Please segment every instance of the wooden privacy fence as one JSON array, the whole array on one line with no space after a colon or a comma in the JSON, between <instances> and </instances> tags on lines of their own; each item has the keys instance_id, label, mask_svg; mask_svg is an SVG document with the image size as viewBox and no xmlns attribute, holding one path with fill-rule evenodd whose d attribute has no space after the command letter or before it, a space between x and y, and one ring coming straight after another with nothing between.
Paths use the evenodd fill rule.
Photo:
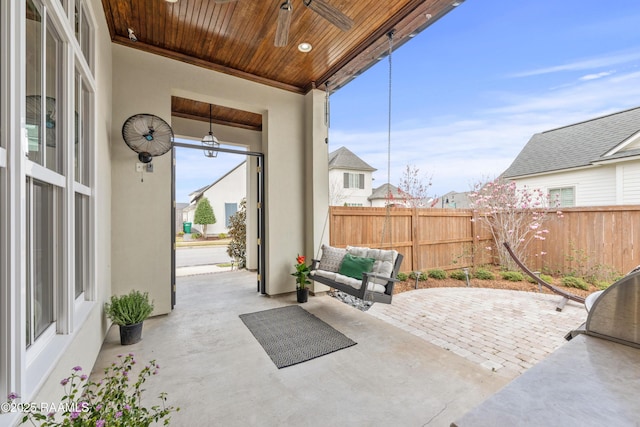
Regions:
<instances>
[{"instance_id":1,"label":"wooden privacy fence","mask_svg":"<svg viewBox=\"0 0 640 427\"><path fill-rule=\"evenodd\" d=\"M405 256L401 270L405 272L438 268L446 270L485 265L494 261L495 248L488 250L493 244L491 233L471 209L427 209L391 208L387 214L387 208L343 207L330 207L330 244L337 247L356 246L366 246L374 248L393 248ZM524 257L531 269L582 273L602 268L624 274L640 263L640 206L612 206L604 207L563 209L562 215L552 215L544 227L549 230L544 241L533 241Z\"/></svg>"}]
</instances>

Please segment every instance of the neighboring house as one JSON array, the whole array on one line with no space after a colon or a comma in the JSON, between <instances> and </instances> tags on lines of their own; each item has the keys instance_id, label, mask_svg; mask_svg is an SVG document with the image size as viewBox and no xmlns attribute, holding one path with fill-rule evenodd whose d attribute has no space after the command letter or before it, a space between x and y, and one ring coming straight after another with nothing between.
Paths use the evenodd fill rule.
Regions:
<instances>
[{"instance_id":1,"label":"neighboring house","mask_svg":"<svg viewBox=\"0 0 640 427\"><path fill-rule=\"evenodd\" d=\"M335 206L370 206L369 197L372 193L372 173L377 170L365 162L345 147L342 147L329 154L328 160L329 176L329 204Z\"/></svg>"},{"instance_id":2,"label":"neighboring house","mask_svg":"<svg viewBox=\"0 0 640 427\"><path fill-rule=\"evenodd\" d=\"M562 207L640 204L640 106L597 118L536 134L529 141L508 169L503 174L505 178L515 181L518 187L538 188L543 190Z\"/></svg>"},{"instance_id":3,"label":"neighboring house","mask_svg":"<svg viewBox=\"0 0 640 427\"><path fill-rule=\"evenodd\" d=\"M183 227L183 222L187 220L183 217L183 210L189 207L189 203L176 203L175 210L176 210L175 217L175 228L176 232L180 232L181 231Z\"/></svg>"},{"instance_id":4,"label":"neighboring house","mask_svg":"<svg viewBox=\"0 0 640 427\"><path fill-rule=\"evenodd\" d=\"M451 208L466 209L470 208L471 204L470 200L468 196L469 192L458 192L452 191L443 195L442 195L432 207L437 208Z\"/></svg>"},{"instance_id":5,"label":"neighboring house","mask_svg":"<svg viewBox=\"0 0 640 427\"><path fill-rule=\"evenodd\" d=\"M387 207L387 200L391 199L391 204L396 206L403 205L403 196L400 194L399 189L391 184L384 184L374 189L368 199L369 201L369 206L374 207Z\"/></svg>"},{"instance_id":6,"label":"neighboring house","mask_svg":"<svg viewBox=\"0 0 640 427\"><path fill-rule=\"evenodd\" d=\"M236 213L243 198L246 198L246 188L247 166L245 161L234 168L226 174L210 185L197 190L190 194L191 202L188 208L184 209L184 222L192 222L192 231L202 233L204 229L202 225L195 224L194 217L197 203L201 198L206 197L209 201L216 218L216 223L207 225L207 236L218 235L221 233L228 233L229 227L229 218Z\"/></svg>"}]
</instances>

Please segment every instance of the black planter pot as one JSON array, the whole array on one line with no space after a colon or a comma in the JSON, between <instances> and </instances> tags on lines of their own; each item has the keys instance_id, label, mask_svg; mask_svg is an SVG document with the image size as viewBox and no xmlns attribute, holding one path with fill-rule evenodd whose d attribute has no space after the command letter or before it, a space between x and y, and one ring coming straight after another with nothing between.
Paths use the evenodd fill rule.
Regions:
<instances>
[{"instance_id":1,"label":"black planter pot","mask_svg":"<svg viewBox=\"0 0 640 427\"><path fill-rule=\"evenodd\" d=\"M131 325L119 325L121 345L129 345L134 344L142 340L142 332L143 322L139 322L139 323Z\"/></svg>"},{"instance_id":2,"label":"black planter pot","mask_svg":"<svg viewBox=\"0 0 640 427\"><path fill-rule=\"evenodd\" d=\"M303 288L305 289L297 289L297 302L300 303L305 303L308 301L308 297L309 289L307 288Z\"/></svg>"}]
</instances>

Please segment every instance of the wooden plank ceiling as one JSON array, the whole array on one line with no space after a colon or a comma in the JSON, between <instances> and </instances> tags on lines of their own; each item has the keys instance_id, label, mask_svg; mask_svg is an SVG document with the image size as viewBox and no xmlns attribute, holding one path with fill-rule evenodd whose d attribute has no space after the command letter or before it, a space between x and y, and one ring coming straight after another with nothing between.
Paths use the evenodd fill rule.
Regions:
<instances>
[{"instance_id":1,"label":"wooden plank ceiling","mask_svg":"<svg viewBox=\"0 0 640 427\"><path fill-rule=\"evenodd\" d=\"M305 93L315 88L324 88L327 81L332 92L343 86L388 53L389 45L388 33L394 31L394 48L398 47L460 4L461 0L320 0L336 8L353 20L354 24L350 30L343 32L304 4L310 0L290 0L293 8L288 43L285 47L275 47L274 42L280 4L285 0L178 0L174 3L161 0L101 0L113 42L297 93ZM181 108L173 113L184 118L188 114L194 119L209 121L209 104L198 103L188 107L189 100L174 99L171 104ZM215 107L214 119L241 127L255 126L257 118ZM310 43L313 49L306 54L298 50L298 45L303 42ZM133 31L137 41L130 40L129 29Z\"/></svg>"}]
</instances>

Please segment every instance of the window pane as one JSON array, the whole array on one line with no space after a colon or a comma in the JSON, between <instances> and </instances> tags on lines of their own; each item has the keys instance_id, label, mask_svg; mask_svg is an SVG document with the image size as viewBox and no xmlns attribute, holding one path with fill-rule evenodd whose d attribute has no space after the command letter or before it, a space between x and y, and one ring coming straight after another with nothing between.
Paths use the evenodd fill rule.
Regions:
<instances>
[{"instance_id":1,"label":"window pane","mask_svg":"<svg viewBox=\"0 0 640 427\"><path fill-rule=\"evenodd\" d=\"M91 140L91 94L79 74L76 74L76 82L75 87L76 89L74 121L75 121L74 138L75 143L74 146L75 180L85 185L89 185L90 168L89 153L89 148Z\"/></svg>"},{"instance_id":2,"label":"window pane","mask_svg":"<svg viewBox=\"0 0 640 427\"><path fill-rule=\"evenodd\" d=\"M85 58L88 64L90 61L90 57L91 27L87 18L87 14L85 8L81 6L80 31L80 37L81 49Z\"/></svg>"},{"instance_id":3,"label":"window pane","mask_svg":"<svg viewBox=\"0 0 640 427\"><path fill-rule=\"evenodd\" d=\"M80 33L81 21L80 23L81 17L81 13L80 0L75 0L74 19L75 33L76 39L80 42Z\"/></svg>"},{"instance_id":4,"label":"window pane","mask_svg":"<svg viewBox=\"0 0 640 427\"><path fill-rule=\"evenodd\" d=\"M236 213L237 211L237 203L225 203L225 225L227 228L230 227L230 217Z\"/></svg>"},{"instance_id":5,"label":"window pane","mask_svg":"<svg viewBox=\"0 0 640 427\"><path fill-rule=\"evenodd\" d=\"M61 126L63 123L60 113L60 96L59 73L61 66L61 44L54 30L51 21L47 19L46 55L47 56L45 73L46 79L46 93L44 122L45 128L44 137L46 141L46 167L57 172L61 172L63 146L63 142L61 138Z\"/></svg>"},{"instance_id":6,"label":"window pane","mask_svg":"<svg viewBox=\"0 0 640 427\"><path fill-rule=\"evenodd\" d=\"M62 160L62 146L60 125L62 122L60 114L60 76L59 72L62 66L61 57L61 43L50 20L47 21L45 46L43 46L43 32L45 28L43 24L41 12L32 0L27 0L26 31L26 72L25 76L26 90L26 127L28 142L28 155L29 159L54 171L61 172ZM46 49L46 64L43 64L43 49Z\"/></svg>"},{"instance_id":7,"label":"window pane","mask_svg":"<svg viewBox=\"0 0 640 427\"><path fill-rule=\"evenodd\" d=\"M29 217L29 212L31 212L31 194L30 179L27 177L26 192L26 210L27 214L26 229L26 263L27 267L26 282L26 293L27 297L26 312L26 346L29 347L32 342L32 311L31 296L32 284L31 267L33 258L31 255L31 235L32 235Z\"/></svg>"},{"instance_id":8,"label":"window pane","mask_svg":"<svg viewBox=\"0 0 640 427\"><path fill-rule=\"evenodd\" d=\"M53 189L51 185L33 180L32 210L26 213L31 217L31 224L32 230L30 234L32 238L30 250L31 254L31 264L29 268L33 277L31 303L32 318L34 327L34 338L38 337L54 320L54 286L55 282L54 255L54 210Z\"/></svg>"},{"instance_id":9,"label":"window pane","mask_svg":"<svg viewBox=\"0 0 640 427\"><path fill-rule=\"evenodd\" d=\"M79 297L87 288L88 274L87 276L88 268L87 264L88 258L88 246L87 242L88 236L88 197L80 194L76 193L75 198L75 298Z\"/></svg>"},{"instance_id":10,"label":"window pane","mask_svg":"<svg viewBox=\"0 0 640 427\"><path fill-rule=\"evenodd\" d=\"M572 188L562 188L561 193L562 207L572 207L575 205L574 196L574 189Z\"/></svg>"},{"instance_id":11,"label":"window pane","mask_svg":"<svg viewBox=\"0 0 640 427\"><path fill-rule=\"evenodd\" d=\"M29 159L40 164L43 164L43 142L41 133L43 117L41 113L43 109L42 52L42 34L43 28L41 12L31 0L27 0L26 5L26 72L25 76L26 80L26 126L28 141L28 155Z\"/></svg>"}]
</instances>

